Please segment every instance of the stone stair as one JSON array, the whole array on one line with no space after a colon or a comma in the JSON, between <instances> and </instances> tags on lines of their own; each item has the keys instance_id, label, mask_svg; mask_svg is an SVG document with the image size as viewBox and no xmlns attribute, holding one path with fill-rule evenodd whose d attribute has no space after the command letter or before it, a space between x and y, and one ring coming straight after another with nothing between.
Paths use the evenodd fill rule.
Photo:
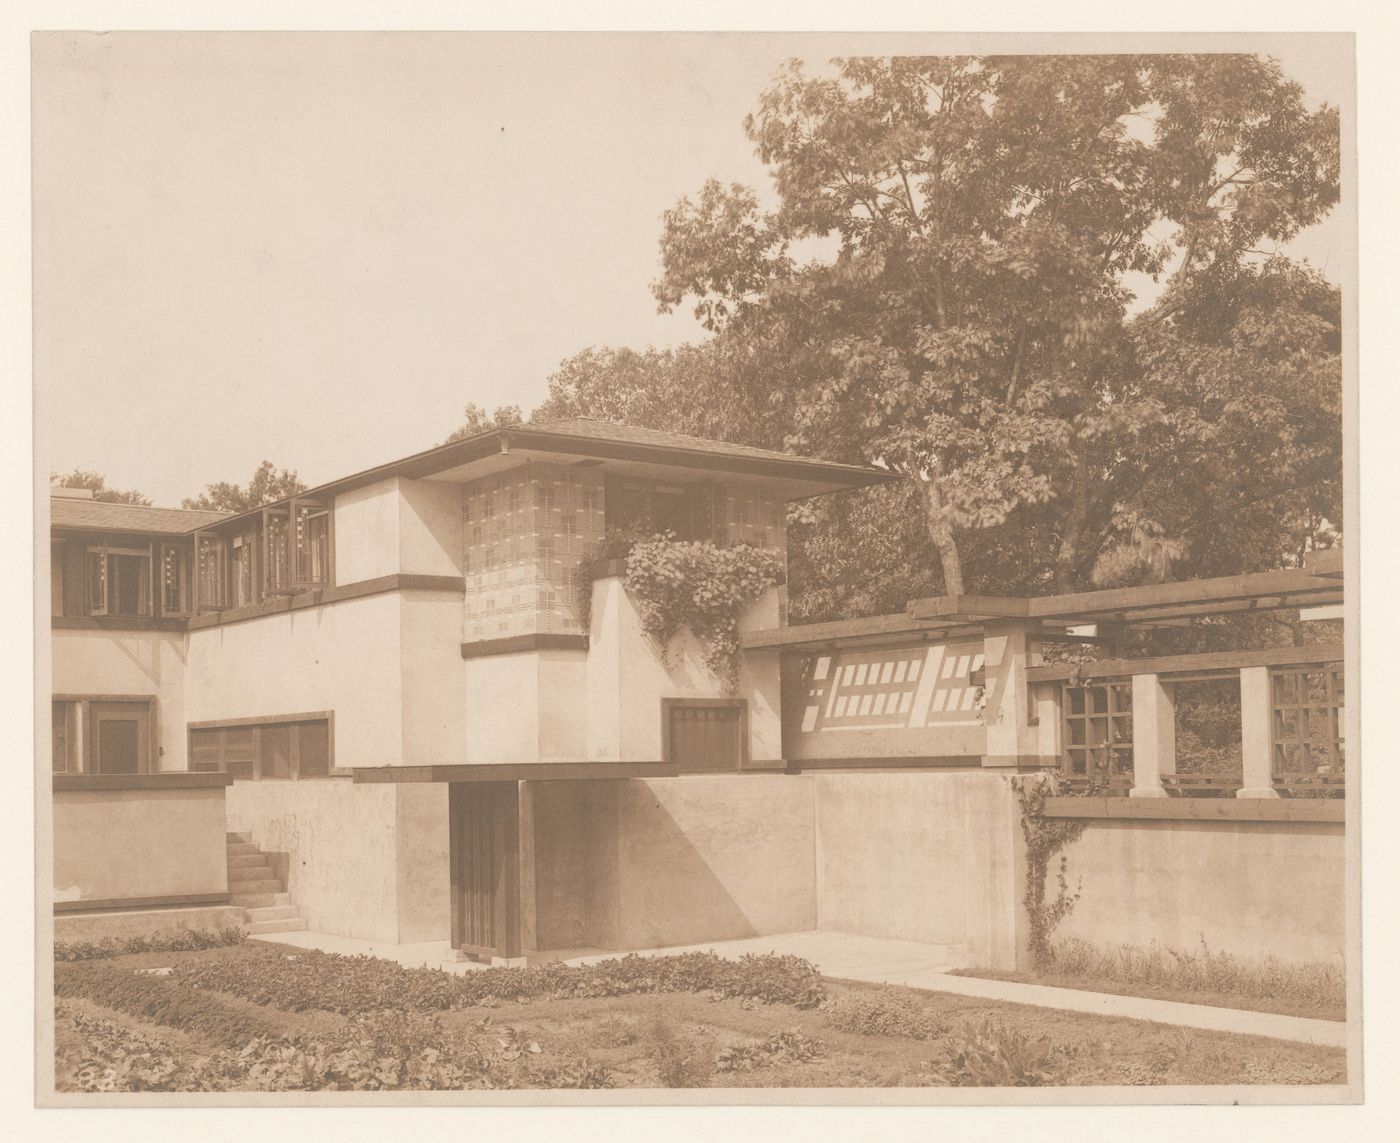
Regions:
<instances>
[{"instance_id":1,"label":"stone stair","mask_svg":"<svg viewBox=\"0 0 1400 1143\"><path fill-rule=\"evenodd\" d=\"M282 932L303 931L308 928L297 907L292 905L282 882L277 876L269 858L253 845L246 834L230 832L226 834L228 879L232 905L243 908L247 917L250 935L255 936Z\"/></svg>"}]
</instances>

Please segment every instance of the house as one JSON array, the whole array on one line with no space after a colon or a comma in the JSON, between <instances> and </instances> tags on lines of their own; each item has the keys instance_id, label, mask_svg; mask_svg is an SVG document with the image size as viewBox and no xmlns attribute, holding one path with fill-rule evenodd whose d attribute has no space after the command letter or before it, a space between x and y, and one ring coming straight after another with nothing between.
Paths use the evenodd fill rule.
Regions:
<instances>
[{"instance_id":1,"label":"house","mask_svg":"<svg viewBox=\"0 0 1400 1143\"><path fill-rule=\"evenodd\" d=\"M655 947L823 928L941 945L948 962L1012 969L1026 958L1024 775L1057 770L1070 789L1098 775L1111 798L1051 798L1046 813L1094 819L1073 854L1089 887L1069 927L1086 939L1192 946L1206 929L1213 948L1332 960L1344 945L1342 802L1307 796L1339 790L1343 768L1342 647L1334 645L1067 665L1044 662L1045 647L1113 642L1113 632L1250 609L1341 604L1340 561L1287 572L1035 599L958 596L914 601L899 615L788 627L782 586L769 588L744 610L736 680L710 670L692 632L659 647L601 542L616 530L753 546L784 558L787 503L889 480L887 471L585 420L492 429L238 515L118 506L55 489L51 523L55 907L65 916L149 925L181 911L207 925L249 915L265 932L296 925L381 942L449 941L460 954L516 961L525 954ZM1236 687L1243 728L1241 763L1228 773L1176 772L1173 695L1203 677ZM1202 885L1202 869L1235 871Z\"/></svg>"}]
</instances>

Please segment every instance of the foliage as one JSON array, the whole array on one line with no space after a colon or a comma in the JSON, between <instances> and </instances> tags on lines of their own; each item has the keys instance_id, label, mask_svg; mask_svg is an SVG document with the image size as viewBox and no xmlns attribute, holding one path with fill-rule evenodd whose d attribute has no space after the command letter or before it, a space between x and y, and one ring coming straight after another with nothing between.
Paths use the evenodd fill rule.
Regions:
<instances>
[{"instance_id":1,"label":"foliage","mask_svg":"<svg viewBox=\"0 0 1400 1143\"><path fill-rule=\"evenodd\" d=\"M955 1087L988 1086L1045 1086L1062 1082L1066 1071L1064 1057L1055 1050L1048 1036L1033 1039L1025 1032L988 1019L978 1025L963 1028L954 1034L949 1045L946 1058L935 1065L934 1072L942 1082Z\"/></svg>"},{"instance_id":2,"label":"foliage","mask_svg":"<svg viewBox=\"0 0 1400 1143\"><path fill-rule=\"evenodd\" d=\"M922 1006L915 994L905 990L882 988L874 990L844 993L823 1005L822 1012L825 1019L835 1027L844 1031L867 1036L889 1036L919 1040L935 1039L949 1031L949 1026Z\"/></svg>"},{"instance_id":3,"label":"foliage","mask_svg":"<svg viewBox=\"0 0 1400 1143\"><path fill-rule=\"evenodd\" d=\"M688 1032L679 1031L668 1021L658 1018L649 1024L644 1034L647 1053L661 1085L670 1088L692 1088L708 1086L716 1069L714 1037L699 1027Z\"/></svg>"},{"instance_id":4,"label":"foliage","mask_svg":"<svg viewBox=\"0 0 1400 1143\"><path fill-rule=\"evenodd\" d=\"M97 942L54 942L54 959L61 962L108 958L150 952L190 951L242 943L247 939L246 929L238 926L224 928L216 932L201 930L175 930L120 939L109 937Z\"/></svg>"},{"instance_id":5,"label":"foliage","mask_svg":"<svg viewBox=\"0 0 1400 1143\"><path fill-rule=\"evenodd\" d=\"M583 1057L542 1058L545 1051L531 1041L522 1051L513 1028L492 1039L487 1028L465 1040L450 1038L433 1018L398 1012L378 1013L355 1020L338 1032L290 1037L262 1035L207 1057L176 1050L163 1040L59 1007L55 1017L73 1028L83 1040L83 1056L72 1083L80 1091L453 1090L488 1088L596 1088L613 1086L608 1071Z\"/></svg>"},{"instance_id":6,"label":"foliage","mask_svg":"<svg viewBox=\"0 0 1400 1143\"><path fill-rule=\"evenodd\" d=\"M1202 442L1213 438L1247 456L1263 499L1277 503L1297 475L1299 457L1259 445L1279 421L1240 435L1232 412L1268 371L1266 330L1280 309L1274 283L1298 274L1257 270L1259 247L1283 242L1324 215L1338 198L1339 134L1336 108L1311 112L1274 61L1239 55L842 59L834 77L810 77L793 61L763 94L745 129L775 179L780 206L765 214L752 190L711 182L665 215L656 297L664 310L690 299L707 328L742 339L768 367L751 371L766 393L750 402L780 409L789 444L823 456L882 461L905 474L918 494L948 592L964 591L960 543L969 531L1031 527L1053 538L1051 567L1059 590L1185 553L1185 543L1158 514L1152 493L1198 464ZM1336 361L1323 318L1284 342L1303 407L1288 384L1278 403L1296 415L1316 406L1315 383L1333 400ZM1158 365L1167 359L1222 340L1250 365L1236 388L1224 368L1165 387ZM1341 468L1339 427L1321 416L1310 477L1331 480ZM1166 291L1147 313L1134 314L1133 274L1167 279ZM1213 329L1187 316L1210 313L1235 289L1234 325ZM793 246L811 239L834 245L834 256L798 263Z\"/></svg>"},{"instance_id":7,"label":"foliage","mask_svg":"<svg viewBox=\"0 0 1400 1143\"><path fill-rule=\"evenodd\" d=\"M584 966L545 964L520 969L496 967L459 975L438 969L404 967L367 956L344 956L311 950L288 954L274 947L250 947L239 957L176 965L173 979L196 988L229 993L257 1003L297 1011L317 1009L350 1015L388 1008L443 1010L543 998L623 996L637 993L702 992L721 997L746 998L765 1003L788 1003L800 1008L815 1007L824 997L824 987L815 966L797 957L747 955L734 962L708 952L662 957L627 956Z\"/></svg>"},{"instance_id":8,"label":"foliage","mask_svg":"<svg viewBox=\"0 0 1400 1143\"><path fill-rule=\"evenodd\" d=\"M75 468L68 475L51 471L50 484L58 487L88 489L92 491L94 501L150 506L152 502L150 498L135 490L122 490L107 488L104 474L93 471L83 470Z\"/></svg>"},{"instance_id":9,"label":"foliage","mask_svg":"<svg viewBox=\"0 0 1400 1143\"><path fill-rule=\"evenodd\" d=\"M55 994L58 998L79 997L151 1022L198 1033L202 1037L230 1047L240 1047L259 1036L276 1036L279 1027L260 1014L246 1011L186 982L177 973L165 975L138 971L99 959L55 965Z\"/></svg>"},{"instance_id":10,"label":"foliage","mask_svg":"<svg viewBox=\"0 0 1400 1143\"><path fill-rule=\"evenodd\" d=\"M210 483L198 496L182 500L182 508L238 513L293 496L306 490L295 470L283 469L279 472L271 460L264 460L255 471L246 488L227 482Z\"/></svg>"},{"instance_id":11,"label":"foliage","mask_svg":"<svg viewBox=\"0 0 1400 1143\"><path fill-rule=\"evenodd\" d=\"M444 444L466 439L496 429L522 423L524 419L520 407L515 405L497 407L493 414L488 414L484 408L470 401L464 408L463 423L445 439Z\"/></svg>"},{"instance_id":12,"label":"foliage","mask_svg":"<svg viewBox=\"0 0 1400 1143\"><path fill-rule=\"evenodd\" d=\"M1125 944L1104 948L1076 938L1053 942L1044 972L1055 976L1129 985L1143 989L1207 993L1227 997L1267 1000L1287 999L1328 1009L1342 1017L1346 1003L1346 983L1343 965L1325 962L1291 963L1272 956L1242 957L1210 949L1203 936L1196 950L1165 949L1154 942L1146 948Z\"/></svg>"},{"instance_id":13,"label":"foliage","mask_svg":"<svg viewBox=\"0 0 1400 1143\"><path fill-rule=\"evenodd\" d=\"M1017 783L1017 793L1021 811L1021 828L1026 847L1026 886L1022 901L1028 917L1030 953L1038 969L1048 964L1052 955L1050 941L1055 928L1071 912L1079 897L1080 889L1070 890L1067 871L1067 857L1061 852L1082 835L1088 823L1083 819L1047 818L1044 813L1045 799L1059 793L1057 778L1051 775L1041 775L1032 780ZM1056 874L1056 893L1053 899L1047 899L1047 879L1052 861L1057 854L1059 858ZM1085 793L1098 792L1090 787Z\"/></svg>"},{"instance_id":14,"label":"foliage","mask_svg":"<svg viewBox=\"0 0 1400 1143\"><path fill-rule=\"evenodd\" d=\"M800 1064L819 1058L825 1053L825 1046L821 1041L812 1039L796 1028L776 1032L762 1040L754 1039L722 1049L714 1061L716 1070L724 1072L751 1071L779 1064Z\"/></svg>"},{"instance_id":15,"label":"foliage","mask_svg":"<svg viewBox=\"0 0 1400 1143\"><path fill-rule=\"evenodd\" d=\"M740 642L738 624L745 608L769 588L781 582L782 566L778 556L747 544L723 547L707 541L682 541L663 536L632 543L628 556L624 586L636 602L644 630L666 650L672 638L683 628L689 628L701 642L704 665L722 678L731 694L737 687Z\"/></svg>"}]
</instances>

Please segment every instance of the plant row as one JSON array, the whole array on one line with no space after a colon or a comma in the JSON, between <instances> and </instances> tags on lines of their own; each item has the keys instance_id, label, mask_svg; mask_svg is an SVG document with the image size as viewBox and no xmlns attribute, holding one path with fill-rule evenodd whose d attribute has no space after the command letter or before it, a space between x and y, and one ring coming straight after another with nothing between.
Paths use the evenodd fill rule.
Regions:
<instances>
[{"instance_id":1,"label":"plant row","mask_svg":"<svg viewBox=\"0 0 1400 1143\"><path fill-rule=\"evenodd\" d=\"M736 961L723 959L712 953L689 953L665 957L626 956L585 966L550 964L523 968L489 968L458 974L431 968L409 968L367 956L347 956L311 950L289 954L271 946L250 948L243 956L175 966L172 979L193 988L230 994L256 1003L292 1011L321 1010L349 1015L386 1009L447 1010L504 1002L544 999L607 997L646 993L694 992L806 1008L816 1007L826 994L820 975L812 963L792 956L750 955Z\"/></svg>"},{"instance_id":2,"label":"plant row","mask_svg":"<svg viewBox=\"0 0 1400 1143\"><path fill-rule=\"evenodd\" d=\"M234 925L217 931L189 930L172 930L147 936L143 935L122 939L109 937L97 942L56 942L54 946L54 959L59 962L100 959L151 952L193 951L242 943L247 939L246 930Z\"/></svg>"}]
</instances>

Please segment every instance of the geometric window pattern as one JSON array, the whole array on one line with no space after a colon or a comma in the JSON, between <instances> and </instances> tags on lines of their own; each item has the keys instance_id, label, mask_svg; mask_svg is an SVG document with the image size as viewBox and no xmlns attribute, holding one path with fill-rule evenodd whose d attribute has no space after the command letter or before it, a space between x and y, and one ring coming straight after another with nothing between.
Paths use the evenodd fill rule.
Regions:
<instances>
[{"instance_id":1,"label":"geometric window pattern","mask_svg":"<svg viewBox=\"0 0 1400 1143\"><path fill-rule=\"evenodd\" d=\"M1282 785L1323 785L1342 784L1344 777L1344 679L1342 667L1336 665L1275 668L1270 669L1273 772L1275 782Z\"/></svg>"},{"instance_id":2,"label":"geometric window pattern","mask_svg":"<svg viewBox=\"0 0 1400 1143\"><path fill-rule=\"evenodd\" d=\"M1081 685L1065 685L1061 704L1064 714L1064 777L1077 782L1106 782L1109 787L1131 787L1133 780L1133 763L1132 688L1129 682L1107 682Z\"/></svg>"},{"instance_id":3,"label":"geometric window pattern","mask_svg":"<svg viewBox=\"0 0 1400 1143\"><path fill-rule=\"evenodd\" d=\"M800 702L802 734L845 729L907 728L939 723L962 723L978 721L977 701L980 689L972 685L968 676L984 664L980 643L948 647L942 645L806 657L802 663Z\"/></svg>"}]
</instances>

